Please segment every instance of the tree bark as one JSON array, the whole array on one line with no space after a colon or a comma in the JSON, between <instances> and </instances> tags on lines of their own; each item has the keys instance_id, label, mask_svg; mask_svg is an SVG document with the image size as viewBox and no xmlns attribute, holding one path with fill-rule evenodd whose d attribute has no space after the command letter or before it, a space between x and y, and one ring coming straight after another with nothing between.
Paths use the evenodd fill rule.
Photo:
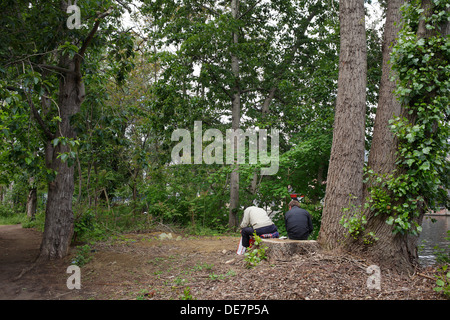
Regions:
<instances>
[{"instance_id":1,"label":"tree bark","mask_svg":"<svg viewBox=\"0 0 450 320\"><path fill-rule=\"evenodd\" d=\"M48 169L54 170L56 173L54 180L48 183L48 196L46 208L46 215L44 232L39 255L39 260L51 260L61 258L67 254L73 233L73 224L74 218L72 208L72 200L74 189L74 166L69 166L67 162L62 160L58 157L61 153L70 152L70 146L58 143L55 147L51 140L47 141L46 156L46 165ZM70 123L70 119L74 114L78 113L85 94L84 87L80 74L76 73L66 73L60 80L58 105L61 119L59 130L55 133L55 138L61 137L72 138L76 138L75 132ZM64 56L61 60L61 65L73 71L76 67L75 62Z\"/></svg>"},{"instance_id":2,"label":"tree bark","mask_svg":"<svg viewBox=\"0 0 450 320\"><path fill-rule=\"evenodd\" d=\"M112 6L106 11L97 15L93 27L82 43L78 53L71 59L66 55L61 56L58 65L55 69L60 72L59 81L58 111L61 119L57 131L52 134L45 125L41 124L48 138L45 151L47 169L51 169L56 174L53 180L48 182L48 193L44 231L38 261L59 259L67 255L71 240L73 235L74 219L72 208L72 201L74 190L74 166L69 166L67 161L63 161L58 157L63 153L70 152L70 145L61 143L53 144L54 139L62 137L76 139L76 133L70 122L72 116L78 113L85 96L85 90L82 78L81 67L84 55L98 28L101 20L112 12ZM65 12L68 4L65 0L61 2L61 9ZM35 109L30 101L31 106L37 119L41 119Z\"/></svg>"},{"instance_id":3,"label":"tree bark","mask_svg":"<svg viewBox=\"0 0 450 320\"><path fill-rule=\"evenodd\" d=\"M396 115L406 119L413 125L416 117L414 113L410 113L408 109L397 101L394 92L396 87L394 82L390 81L389 77L392 73L391 67L388 62L389 57L392 51L392 47L395 43L397 34L401 27L402 19L400 9L405 0L389 0L388 4L383 49L383 71L380 89L380 98L376 116L373 140L369 158L369 164L374 173L380 175L401 173L396 164L396 153L398 149L398 142L391 132L388 121ZM380 216L375 217L373 212L365 211L368 221L366 230L374 232L378 239L365 254L365 255L382 264L402 272L412 270L418 263L417 242L419 237L409 234L393 234L391 226L385 223L386 217ZM418 24L417 39L426 38L435 35L435 31L426 28L423 18ZM423 0L422 7L424 16L430 16L433 5L431 0ZM423 209L419 209L419 215L413 220L421 225L425 213ZM352 250L365 251L363 247L355 244L351 248ZM448 26L441 26L444 31ZM434 92L430 92L431 99Z\"/></svg>"},{"instance_id":4,"label":"tree bark","mask_svg":"<svg viewBox=\"0 0 450 320\"><path fill-rule=\"evenodd\" d=\"M231 66L235 81L235 82L232 94L232 127L233 131L239 129L240 125L240 108L241 103L239 77L240 76L239 59L233 52L231 55ZM231 173L230 184L230 195L229 218L229 228L234 229L238 226L238 219L237 212L239 205L239 164L236 162ZM239 15L239 0L232 0L231 5L231 11L233 19L238 19ZM232 35L233 39L233 45L237 45L239 41L238 33L234 31ZM234 144L236 152L237 141ZM234 152L234 156L236 157L238 153Z\"/></svg>"},{"instance_id":5,"label":"tree bark","mask_svg":"<svg viewBox=\"0 0 450 320\"><path fill-rule=\"evenodd\" d=\"M387 4L387 11L383 44L383 51L382 74L380 88L379 99L374 126L373 138L367 166L378 176L392 174L396 168L396 153L398 146L398 142L390 129L389 121L395 117L405 115L405 111L395 96L396 84L390 78L394 75L389 62L392 51L392 47L396 44L397 35L401 28L402 19L400 9L405 0L389 0ZM409 235L392 234L392 227L385 222L386 217L381 215L375 217L375 213L365 209L365 214L368 222L366 228L367 232L374 232L378 239L368 250L359 242L352 243L349 247L354 251L359 251L374 260L398 270L403 270L411 266L411 262L417 259L416 244ZM368 196L368 189L366 184L365 189L365 195Z\"/></svg>"},{"instance_id":6,"label":"tree bark","mask_svg":"<svg viewBox=\"0 0 450 320\"><path fill-rule=\"evenodd\" d=\"M379 98L373 132L372 142L368 162L368 167L374 170L374 172L382 174L392 172L395 168L396 154L395 156L397 142L389 126L389 120L401 114L402 108L394 93L397 84L389 79L394 75L389 62L392 51L392 47L396 44L396 37L401 28L401 15L400 8L403 4L405 0L388 0L387 5L386 19L382 49L382 54L383 58L382 65L382 73L379 94Z\"/></svg>"},{"instance_id":7,"label":"tree bark","mask_svg":"<svg viewBox=\"0 0 450 320\"><path fill-rule=\"evenodd\" d=\"M332 147L327 178L327 186L321 226L318 239L323 246L330 249L338 248L344 240L344 230L339 222L342 216L342 209L350 206L350 203L355 206L361 205L363 196L363 170L364 162L365 120L367 70L367 57L364 12L364 0L340 0L340 50L338 88L335 115Z\"/></svg>"},{"instance_id":8,"label":"tree bark","mask_svg":"<svg viewBox=\"0 0 450 320\"><path fill-rule=\"evenodd\" d=\"M37 207L37 189L36 187L32 187L29 191L27 199L27 204L26 208L27 212L27 216L30 220L34 220L35 218L36 211Z\"/></svg>"},{"instance_id":9,"label":"tree bark","mask_svg":"<svg viewBox=\"0 0 450 320\"><path fill-rule=\"evenodd\" d=\"M267 247L266 252L267 257L270 262L281 261L291 261L294 255L302 255L314 253L319 251L320 247L317 241L313 240L291 240L287 239L283 240L279 239L261 239L262 241L261 245L265 245Z\"/></svg>"}]
</instances>

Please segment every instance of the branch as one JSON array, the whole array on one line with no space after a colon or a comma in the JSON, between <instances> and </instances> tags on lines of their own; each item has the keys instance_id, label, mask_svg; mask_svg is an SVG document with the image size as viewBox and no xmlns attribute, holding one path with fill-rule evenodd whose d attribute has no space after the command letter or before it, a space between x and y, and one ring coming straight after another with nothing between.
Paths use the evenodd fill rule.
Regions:
<instances>
[{"instance_id":1,"label":"branch","mask_svg":"<svg viewBox=\"0 0 450 320\"><path fill-rule=\"evenodd\" d=\"M210 73L210 75L213 80L219 87L229 98L233 99L233 95L224 87L222 86L216 76L212 73Z\"/></svg>"},{"instance_id":2,"label":"branch","mask_svg":"<svg viewBox=\"0 0 450 320\"><path fill-rule=\"evenodd\" d=\"M219 87L228 97L232 99L233 97L233 95L224 87L220 84L220 80L218 79L214 73L210 68L209 66L210 64L206 61L204 59L200 58L201 61L207 65L206 69L207 68L209 72L210 73L208 73L212 79Z\"/></svg>"},{"instance_id":3,"label":"branch","mask_svg":"<svg viewBox=\"0 0 450 320\"><path fill-rule=\"evenodd\" d=\"M58 71L62 73L75 73L75 71L72 71L72 70L57 66L44 64L39 64L36 66L42 69L47 69L54 70Z\"/></svg>"},{"instance_id":4,"label":"branch","mask_svg":"<svg viewBox=\"0 0 450 320\"><path fill-rule=\"evenodd\" d=\"M216 11L213 9L209 7L199 3L196 1L194 1L195 4L209 11L213 14L217 16L220 16L220 14Z\"/></svg>"},{"instance_id":5,"label":"branch","mask_svg":"<svg viewBox=\"0 0 450 320\"><path fill-rule=\"evenodd\" d=\"M237 18L240 19L241 19L256 7L261 1L262 0L260 0L258 1L245 12Z\"/></svg>"},{"instance_id":6,"label":"branch","mask_svg":"<svg viewBox=\"0 0 450 320\"><path fill-rule=\"evenodd\" d=\"M291 65L294 59L296 51L297 51L300 45L301 44L305 42L304 35L305 37L306 31L307 29L312 20L316 15L317 14L316 10L313 10L309 15L301 26L302 32L297 38L294 45L286 56L286 58L283 64L284 67L279 70L278 74L274 78L279 80L280 75L285 72L286 66Z\"/></svg>"},{"instance_id":7,"label":"branch","mask_svg":"<svg viewBox=\"0 0 450 320\"><path fill-rule=\"evenodd\" d=\"M287 66L291 65L294 58L295 54L299 47L302 42L303 44L303 37L305 36L307 28L317 13L316 10L312 10L309 15L304 22L301 27L303 32L297 38L294 45L286 56L283 63L278 71L274 76L273 79L276 83L268 90L266 90L269 94L265 99L261 110L263 114L267 113L270 111L269 107L273 99L276 98L280 100L284 104L286 104L276 93L280 79L283 74L286 70Z\"/></svg>"},{"instance_id":8,"label":"branch","mask_svg":"<svg viewBox=\"0 0 450 320\"><path fill-rule=\"evenodd\" d=\"M80 49L78 53L79 56L83 57L86 50L89 44L93 38L98 29L100 22L101 19L107 16L112 12L113 8L114 7L110 7L108 10L98 15L95 19L95 23L92 29L86 38L83 42L82 46Z\"/></svg>"},{"instance_id":9,"label":"branch","mask_svg":"<svg viewBox=\"0 0 450 320\"><path fill-rule=\"evenodd\" d=\"M240 93L245 93L255 91L259 91L266 92L270 90L261 87L257 87L255 88L251 88L245 89L240 91Z\"/></svg>"},{"instance_id":10,"label":"branch","mask_svg":"<svg viewBox=\"0 0 450 320\"><path fill-rule=\"evenodd\" d=\"M56 49L45 52L32 54L31 54L24 57L20 59L13 61L7 62L5 65L7 66L13 64L14 64L28 60L29 62L29 58L35 56L41 56L45 55L49 53L52 53L57 51L57 49Z\"/></svg>"},{"instance_id":11,"label":"branch","mask_svg":"<svg viewBox=\"0 0 450 320\"><path fill-rule=\"evenodd\" d=\"M49 140L53 140L55 136L54 135L49 129L39 114L32 101L28 94L25 92L29 104L34 117L43 130L45 134Z\"/></svg>"},{"instance_id":12,"label":"branch","mask_svg":"<svg viewBox=\"0 0 450 320\"><path fill-rule=\"evenodd\" d=\"M19 92L21 89L22 91L22 89L11 86L6 86L6 89L10 91L12 91Z\"/></svg>"}]
</instances>

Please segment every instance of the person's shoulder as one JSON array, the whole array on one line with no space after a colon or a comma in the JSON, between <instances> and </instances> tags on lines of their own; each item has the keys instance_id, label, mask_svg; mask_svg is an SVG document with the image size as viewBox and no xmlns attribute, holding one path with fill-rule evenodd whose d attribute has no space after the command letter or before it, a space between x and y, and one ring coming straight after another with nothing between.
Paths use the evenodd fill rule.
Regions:
<instances>
[{"instance_id":1,"label":"person's shoulder","mask_svg":"<svg viewBox=\"0 0 450 320\"><path fill-rule=\"evenodd\" d=\"M301 212L308 214L310 214L309 211L305 210L307 209L301 208L300 207Z\"/></svg>"},{"instance_id":2,"label":"person's shoulder","mask_svg":"<svg viewBox=\"0 0 450 320\"><path fill-rule=\"evenodd\" d=\"M259 211L261 210L265 210L256 206L250 206L248 207L243 211L252 212Z\"/></svg>"},{"instance_id":3,"label":"person's shoulder","mask_svg":"<svg viewBox=\"0 0 450 320\"><path fill-rule=\"evenodd\" d=\"M294 207L293 209L295 208L295 211L299 213L306 213L310 214L309 213L306 209L300 207Z\"/></svg>"}]
</instances>

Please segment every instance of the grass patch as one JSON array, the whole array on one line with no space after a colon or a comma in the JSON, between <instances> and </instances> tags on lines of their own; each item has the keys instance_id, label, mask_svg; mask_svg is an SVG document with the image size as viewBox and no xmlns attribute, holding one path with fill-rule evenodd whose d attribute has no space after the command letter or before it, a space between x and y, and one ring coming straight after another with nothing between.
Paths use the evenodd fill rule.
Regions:
<instances>
[{"instance_id":1,"label":"grass patch","mask_svg":"<svg viewBox=\"0 0 450 320\"><path fill-rule=\"evenodd\" d=\"M0 225L14 225L19 224L26 225L29 221L28 216L27 218L26 214L12 214L14 215L0 216Z\"/></svg>"}]
</instances>

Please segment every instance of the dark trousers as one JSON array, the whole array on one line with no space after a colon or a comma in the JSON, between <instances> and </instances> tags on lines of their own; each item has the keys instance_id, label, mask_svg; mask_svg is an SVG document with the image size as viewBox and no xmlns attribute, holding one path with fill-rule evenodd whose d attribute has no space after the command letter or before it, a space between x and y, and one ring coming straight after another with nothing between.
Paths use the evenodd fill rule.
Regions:
<instances>
[{"instance_id":1,"label":"dark trousers","mask_svg":"<svg viewBox=\"0 0 450 320\"><path fill-rule=\"evenodd\" d=\"M252 236L255 231L258 236L264 234L277 232L277 227L273 224L271 225L255 229L251 227L246 227L241 230L242 240L242 245L245 247L249 247L249 244L250 236Z\"/></svg>"}]
</instances>

